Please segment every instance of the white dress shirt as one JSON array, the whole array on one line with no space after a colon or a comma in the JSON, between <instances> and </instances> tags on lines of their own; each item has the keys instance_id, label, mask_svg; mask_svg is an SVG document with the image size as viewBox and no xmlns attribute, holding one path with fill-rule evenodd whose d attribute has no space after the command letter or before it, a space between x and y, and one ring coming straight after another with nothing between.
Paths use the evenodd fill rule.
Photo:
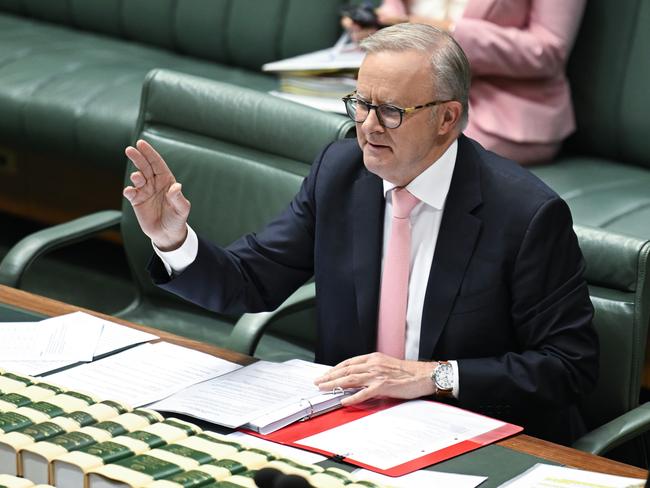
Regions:
<instances>
[{"instance_id":1,"label":"white dress shirt","mask_svg":"<svg viewBox=\"0 0 650 488\"><path fill-rule=\"evenodd\" d=\"M405 359L418 360L422 316L426 290L442 217L455 165L458 144L455 140L438 160L407 185L406 189L420 200L410 215L411 229L411 256L406 325ZM183 272L196 258L198 251L198 237L188 224L188 235L181 247L173 251L163 252L153 245L154 250L162 261L168 273L177 275ZM396 185L384 180L383 187L386 203L384 220L382 264L391 228L392 206L391 191ZM457 399L459 387L457 361L450 361L454 370L454 385L453 394Z\"/></svg>"},{"instance_id":2,"label":"white dress shirt","mask_svg":"<svg viewBox=\"0 0 650 488\"><path fill-rule=\"evenodd\" d=\"M458 144L455 140L441 157L406 186L407 190L421 201L414 208L410 215L411 231L411 255L406 322L405 359L417 360L419 355L420 338L424 301L438 235L457 155ZM384 219L382 262L382 268L391 228L392 212L392 191L397 186L385 180L383 186L386 203ZM454 370L454 385L453 394L457 399L459 387L457 361L450 361Z\"/></svg>"}]
</instances>

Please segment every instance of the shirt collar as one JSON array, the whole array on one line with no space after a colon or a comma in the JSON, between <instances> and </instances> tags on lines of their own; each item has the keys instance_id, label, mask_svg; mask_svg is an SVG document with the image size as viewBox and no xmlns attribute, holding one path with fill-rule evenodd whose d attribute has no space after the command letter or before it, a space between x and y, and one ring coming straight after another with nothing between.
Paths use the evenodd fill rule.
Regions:
<instances>
[{"instance_id":1,"label":"shirt collar","mask_svg":"<svg viewBox=\"0 0 650 488\"><path fill-rule=\"evenodd\" d=\"M439 210L443 210L445 202L449 189L455 165L459 141L455 140L439 158L406 186L407 190L421 201ZM389 192L397 186L389 181L383 180L383 189L385 198L387 198Z\"/></svg>"}]
</instances>

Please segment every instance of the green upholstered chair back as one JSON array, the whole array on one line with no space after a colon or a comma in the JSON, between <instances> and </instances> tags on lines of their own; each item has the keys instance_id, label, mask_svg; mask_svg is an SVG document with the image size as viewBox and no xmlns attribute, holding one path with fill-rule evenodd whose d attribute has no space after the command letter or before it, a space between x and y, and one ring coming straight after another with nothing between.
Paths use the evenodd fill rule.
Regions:
<instances>
[{"instance_id":1,"label":"green upholstered chair back","mask_svg":"<svg viewBox=\"0 0 650 488\"><path fill-rule=\"evenodd\" d=\"M583 403L582 407L589 430L593 429L638 406L640 389L644 363L648 325L650 316L650 285L648 281L650 241L613 233L595 228L576 226L575 228L587 265L586 276L589 286L591 299L595 309L594 323L600 339L600 375L596 389Z\"/></svg>"},{"instance_id":2,"label":"green upholstered chair back","mask_svg":"<svg viewBox=\"0 0 650 488\"><path fill-rule=\"evenodd\" d=\"M578 129L567 145L569 152L587 156L595 156L650 167L650 90L650 3L646 0L588 0L581 28L568 67L575 107Z\"/></svg>"},{"instance_id":3,"label":"green upholstered chair back","mask_svg":"<svg viewBox=\"0 0 650 488\"><path fill-rule=\"evenodd\" d=\"M23 15L46 21L153 45L196 57L234 66L257 69L266 62L320 49L332 45L340 34L339 11L344 0L0 0L0 11Z\"/></svg>"},{"instance_id":4,"label":"green upholstered chair back","mask_svg":"<svg viewBox=\"0 0 650 488\"><path fill-rule=\"evenodd\" d=\"M324 146L332 141L350 135L354 124L342 116L313 109L255 91L171 71L157 70L150 73L144 83L140 114L135 137L147 140L160 152L183 187L183 191L192 203L190 223L199 234L221 245L226 245L248 232L258 230L285 207L297 191L313 160ZM150 243L140 230L130 205L124 201L122 232L127 255L138 287L144 297L172 299L167 293L152 285L145 268L152 252ZM133 167L129 164L127 179Z\"/></svg>"}]
</instances>

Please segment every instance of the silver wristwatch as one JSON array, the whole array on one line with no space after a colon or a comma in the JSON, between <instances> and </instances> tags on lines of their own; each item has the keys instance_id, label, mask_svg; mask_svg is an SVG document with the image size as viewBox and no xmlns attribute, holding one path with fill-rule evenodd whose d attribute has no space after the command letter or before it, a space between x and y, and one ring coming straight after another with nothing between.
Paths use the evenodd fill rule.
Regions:
<instances>
[{"instance_id":1,"label":"silver wristwatch","mask_svg":"<svg viewBox=\"0 0 650 488\"><path fill-rule=\"evenodd\" d=\"M436 395L444 397L451 397L454 384L454 371L452 365L447 361L440 361L434 369L431 375L432 380L436 389Z\"/></svg>"}]
</instances>

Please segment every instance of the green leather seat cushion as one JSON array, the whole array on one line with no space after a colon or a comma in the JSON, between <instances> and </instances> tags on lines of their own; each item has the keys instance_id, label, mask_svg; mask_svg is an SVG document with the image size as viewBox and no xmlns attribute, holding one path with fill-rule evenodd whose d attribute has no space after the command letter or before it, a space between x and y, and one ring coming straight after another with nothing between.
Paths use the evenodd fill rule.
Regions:
<instances>
[{"instance_id":1,"label":"green leather seat cushion","mask_svg":"<svg viewBox=\"0 0 650 488\"><path fill-rule=\"evenodd\" d=\"M546 166L532 167L532 171L563 197L570 206L575 223L602 228L615 232L645 238L650 234L650 190L650 172L645 168L593 157L568 157Z\"/></svg>"},{"instance_id":2,"label":"green leather seat cushion","mask_svg":"<svg viewBox=\"0 0 650 488\"><path fill-rule=\"evenodd\" d=\"M84 157L92 157L92 164L113 164L117 161L123 161L123 147L129 143L137 119L142 83L147 72L154 68L163 67L264 91L276 88L276 82L272 77L251 71L186 56L155 47L4 14L0 15L0 134L9 142L51 148Z\"/></svg>"}]
</instances>

